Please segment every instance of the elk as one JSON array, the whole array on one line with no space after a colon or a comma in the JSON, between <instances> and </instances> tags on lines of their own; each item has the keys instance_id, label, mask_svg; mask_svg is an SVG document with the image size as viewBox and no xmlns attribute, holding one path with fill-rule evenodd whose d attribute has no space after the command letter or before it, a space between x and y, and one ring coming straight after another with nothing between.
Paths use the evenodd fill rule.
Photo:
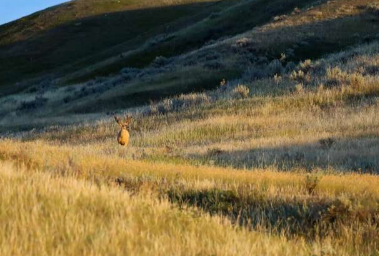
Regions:
<instances>
[{"instance_id":1,"label":"elk","mask_svg":"<svg viewBox=\"0 0 379 256\"><path fill-rule=\"evenodd\" d=\"M116 122L120 125L121 129L119 133L118 132L117 140L119 144L123 146L127 146L129 142L130 135L129 134L129 126L132 120L132 118L131 116L127 116L124 121L120 118L116 116L114 116Z\"/></svg>"}]
</instances>

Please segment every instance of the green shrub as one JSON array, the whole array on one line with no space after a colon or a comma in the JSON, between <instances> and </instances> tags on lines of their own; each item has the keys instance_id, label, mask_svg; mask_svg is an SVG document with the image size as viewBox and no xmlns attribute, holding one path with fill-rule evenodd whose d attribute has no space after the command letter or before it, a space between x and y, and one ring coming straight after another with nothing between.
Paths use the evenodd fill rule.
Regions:
<instances>
[{"instance_id":1,"label":"green shrub","mask_svg":"<svg viewBox=\"0 0 379 256\"><path fill-rule=\"evenodd\" d=\"M281 75L283 73L284 69L281 62L278 60L274 60L267 66L266 70L266 74L267 72L268 76L272 76L271 77L277 74L277 75Z\"/></svg>"}]
</instances>

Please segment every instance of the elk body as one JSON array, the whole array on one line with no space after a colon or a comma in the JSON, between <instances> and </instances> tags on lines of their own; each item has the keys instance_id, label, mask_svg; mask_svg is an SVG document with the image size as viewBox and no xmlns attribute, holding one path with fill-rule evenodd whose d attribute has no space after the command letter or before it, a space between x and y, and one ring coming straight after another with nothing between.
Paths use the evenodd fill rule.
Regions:
<instances>
[{"instance_id":1,"label":"elk body","mask_svg":"<svg viewBox=\"0 0 379 256\"><path fill-rule=\"evenodd\" d=\"M119 133L118 132L117 140L119 144L123 146L127 146L129 142L130 137L129 130L129 126L132 120L132 117L129 116L125 118L125 120L120 119L120 118L116 116L114 117L116 121L120 126L121 129Z\"/></svg>"}]
</instances>

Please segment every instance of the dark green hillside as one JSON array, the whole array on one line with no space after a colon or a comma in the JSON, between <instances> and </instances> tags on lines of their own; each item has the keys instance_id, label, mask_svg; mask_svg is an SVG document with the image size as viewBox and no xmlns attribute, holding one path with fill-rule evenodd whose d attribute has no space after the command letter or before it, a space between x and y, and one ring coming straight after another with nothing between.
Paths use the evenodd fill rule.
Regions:
<instances>
[{"instance_id":1,"label":"dark green hillside","mask_svg":"<svg viewBox=\"0 0 379 256\"><path fill-rule=\"evenodd\" d=\"M305 1L293 0L286 1L280 0L224 0L220 1L206 0L183 0L170 2L161 0L157 1L142 1L126 0L118 1L98 0L94 1L82 0L76 0L37 13L6 25L0 27L0 84L2 88L1 92L13 92L25 89L23 85L13 86L17 82L21 82L28 78L41 77L47 74L57 77L62 77L61 81L71 83L86 81L95 77L108 75L116 73L125 66L141 68L147 66L158 56L172 57L199 48L213 41L242 33L272 21L275 16L288 15L296 8L305 9L309 7L322 5L324 1L304 0Z\"/></svg>"},{"instance_id":2,"label":"dark green hillside","mask_svg":"<svg viewBox=\"0 0 379 256\"><path fill-rule=\"evenodd\" d=\"M149 38L153 37L170 29L169 24L176 21L178 25L185 25L187 17L190 21L195 21L210 13L214 3L200 0L186 1L188 0L176 1L172 6L164 3L168 1L135 1L131 0L113 1L104 0L90 1L79 0L71 2L49 9L0 27L0 60L2 64L0 71L0 85L8 85L26 78L29 78L52 71L58 71L60 67L66 66L65 71L76 70L108 57L137 48ZM72 64L82 59L82 61L70 68ZM117 46L113 51L108 49Z\"/></svg>"},{"instance_id":3,"label":"dark green hillside","mask_svg":"<svg viewBox=\"0 0 379 256\"><path fill-rule=\"evenodd\" d=\"M248 1L243 1L239 0L231 4L231 1L226 1L225 3L211 6L215 10L205 19L194 22L184 29L176 31L163 40L146 48L141 48L134 52L122 58L114 60L111 64L107 63L87 72L76 74L72 77L77 78L70 81L71 83L76 82L81 82L99 76L105 76L117 72L122 68L126 66L131 67L142 68L148 65L158 56L170 57L200 48L209 42L223 38L236 35L252 29L257 26L261 25L270 21L274 16L289 13L296 7L303 7L309 5L314 0L306 0L302 1L294 0L285 1L279 0L274 0L267 2L266 0Z\"/></svg>"},{"instance_id":4,"label":"dark green hillside","mask_svg":"<svg viewBox=\"0 0 379 256\"><path fill-rule=\"evenodd\" d=\"M253 70L252 78L271 78L307 59L315 60L323 56L379 39L379 7L368 0L338 0L332 1L300 0L224 0L220 1L198 0L167 0L151 1L124 0L120 1L98 0L76 0L43 11L0 27L0 95L5 96L0 98L0 124L2 116L35 115L50 118L57 115L75 114L97 114L141 105L183 93L200 92L218 87L221 80L232 81Z\"/></svg>"}]
</instances>

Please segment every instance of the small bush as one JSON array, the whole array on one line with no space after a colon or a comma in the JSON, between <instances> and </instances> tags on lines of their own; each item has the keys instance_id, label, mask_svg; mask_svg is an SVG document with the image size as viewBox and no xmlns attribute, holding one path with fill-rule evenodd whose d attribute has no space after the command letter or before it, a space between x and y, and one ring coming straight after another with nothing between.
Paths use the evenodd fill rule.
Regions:
<instances>
[{"instance_id":1,"label":"small bush","mask_svg":"<svg viewBox=\"0 0 379 256\"><path fill-rule=\"evenodd\" d=\"M362 89L363 86L364 88L365 83L365 79L362 75L358 73L354 73L349 76L349 80L350 84L351 85L353 89L357 89L358 90Z\"/></svg>"},{"instance_id":2,"label":"small bush","mask_svg":"<svg viewBox=\"0 0 379 256\"><path fill-rule=\"evenodd\" d=\"M282 77L280 75L276 74L274 76L274 80L277 86L278 85L280 85L278 84L282 81Z\"/></svg>"},{"instance_id":3,"label":"small bush","mask_svg":"<svg viewBox=\"0 0 379 256\"><path fill-rule=\"evenodd\" d=\"M204 93L192 93L190 94L184 94L174 99L175 105L174 109L178 110L185 107L199 106L201 105L208 104L210 101L210 97Z\"/></svg>"},{"instance_id":4,"label":"small bush","mask_svg":"<svg viewBox=\"0 0 379 256\"><path fill-rule=\"evenodd\" d=\"M328 138L326 139L321 139L319 142L322 148L326 150L330 149L335 143L336 141L332 138Z\"/></svg>"},{"instance_id":5,"label":"small bush","mask_svg":"<svg viewBox=\"0 0 379 256\"><path fill-rule=\"evenodd\" d=\"M233 98L242 99L247 98L249 96L249 92L250 92L249 88L243 85L239 85L235 87L232 91L232 96Z\"/></svg>"},{"instance_id":6,"label":"small bush","mask_svg":"<svg viewBox=\"0 0 379 256\"><path fill-rule=\"evenodd\" d=\"M304 71L300 70L296 71L293 71L290 75L290 79L297 82L304 83L309 83L311 81L311 77L309 73L304 73Z\"/></svg>"},{"instance_id":7,"label":"small bush","mask_svg":"<svg viewBox=\"0 0 379 256\"><path fill-rule=\"evenodd\" d=\"M296 64L293 62L288 62L285 68L285 73L288 73L294 71L296 67Z\"/></svg>"},{"instance_id":8,"label":"small bush","mask_svg":"<svg viewBox=\"0 0 379 256\"><path fill-rule=\"evenodd\" d=\"M287 17L287 15L278 15L280 16L275 16L274 19L275 22L277 22L285 20Z\"/></svg>"},{"instance_id":9,"label":"small bush","mask_svg":"<svg viewBox=\"0 0 379 256\"><path fill-rule=\"evenodd\" d=\"M72 99L72 97L71 96L68 96L64 97L63 101L65 104L69 103Z\"/></svg>"},{"instance_id":10,"label":"small bush","mask_svg":"<svg viewBox=\"0 0 379 256\"><path fill-rule=\"evenodd\" d=\"M301 10L297 7L295 7L292 13L292 15L300 14L301 12Z\"/></svg>"},{"instance_id":11,"label":"small bush","mask_svg":"<svg viewBox=\"0 0 379 256\"><path fill-rule=\"evenodd\" d=\"M278 60L274 60L267 66L266 71L266 73L271 77L275 75L275 74L280 75L283 73L284 69L281 62Z\"/></svg>"},{"instance_id":12,"label":"small bush","mask_svg":"<svg viewBox=\"0 0 379 256\"><path fill-rule=\"evenodd\" d=\"M171 99L165 99L162 104L164 111L161 112L170 112L170 111L174 110L173 100Z\"/></svg>"},{"instance_id":13,"label":"small bush","mask_svg":"<svg viewBox=\"0 0 379 256\"><path fill-rule=\"evenodd\" d=\"M159 57L156 57L152 64L153 67L161 67L169 63L168 59L162 56L157 56Z\"/></svg>"},{"instance_id":14,"label":"small bush","mask_svg":"<svg viewBox=\"0 0 379 256\"><path fill-rule=\"evenodd\" d=\"M247 47L252 45L253 41L251 39L247 38L243 37L245 38L241 38L239 39L235 42L235 46L240 47Z\"/></svg>"},{"instance_id":15,"label":"small bush","mask_svg":"<svg viewBox=\"0 0 379 256\"><path fill-rule=\"evenodd\" d=\"M243 80L247 82L253 82L253 81L261 79L266 77L267 75L265 71L260 68L250 67L244 73L242 77Z\"/></svg>"},{"instance_id":16,"label":"small bush","mask_svg":"<svg viewBox=\"0 0 379 256\"><path fill-rule=\"evenodd\" d=\"M309 59L306 60L302 62L300 62L299 66L300 70L304 72L305 73L309 72L313 67L313 64L311 60Z\"/></svg>"},{"instance_id":17,"label":"small bush","mask_svg":"<svg viewBox=\"0 0 379 256\"><path fill-rule=\"evenodd\" d=\"M36 109L42 107L47 103L48 99L41 96L36 96L34 100L26 102L22 102L18 109L21 110L31 110Z\"/></svg>"},{"instance_id":18,"label":"small bush","mask_svg":"<svg viewBox=\"0 0 379 256\"><path fill-rule=\"evenodd\" d=\"M347 73L343 72L339 67L330 68L329 66L326 71L326 81L325 85L330 86L337 86L342 84L346 84L348 77Z\"/></svg>"},{"instance_id":19,"label":"small bush","mask_svg":"<svg viewBox=\"0 0 379 256\"><path fill-rule=\"evenodd\" d=\"M149 107L148 112L147 110L147 114L149 114L153 115L158 113L159 112L158 109L158 105L151 101Z\"/></svg>"},{"instance_id":20,"label":"small bush","mask_svg":"<svg viewBox=\"0 0 379 256\"><path fill-rule=\"evenodd\" d=\"M151 102L148 111L147 109L147 114L159 114L157 113L163 114L174 111L179 111L185 108L204 105L209 103L211 100L209 96L204 93L193 93L189 94L183 94L179 96L172 98L165 99L162 101L158 103Z\"/></svg>"}]
</instances>

